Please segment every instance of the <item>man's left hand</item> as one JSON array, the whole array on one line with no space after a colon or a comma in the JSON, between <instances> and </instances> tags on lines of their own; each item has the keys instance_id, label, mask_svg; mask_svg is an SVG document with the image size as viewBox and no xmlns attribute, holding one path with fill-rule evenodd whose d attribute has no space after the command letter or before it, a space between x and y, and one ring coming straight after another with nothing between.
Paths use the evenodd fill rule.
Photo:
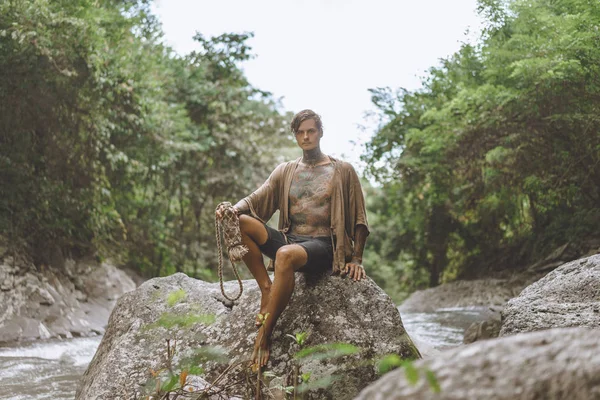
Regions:
<instances>
[{"instance_id":1,"label":"man's left hand","mask_svg":"<svg viewBox=\"0 0 600 400\"><path fill-rule=\"evenodd\" d=\"M344 271L342 271L342 275L348 275L350 279L352 279L355 281L359 281L364 278L366 278L366 274L363 266L362 265L360 260L353 259L352 261L346 264Z\"/></svg>"}]
</instances>

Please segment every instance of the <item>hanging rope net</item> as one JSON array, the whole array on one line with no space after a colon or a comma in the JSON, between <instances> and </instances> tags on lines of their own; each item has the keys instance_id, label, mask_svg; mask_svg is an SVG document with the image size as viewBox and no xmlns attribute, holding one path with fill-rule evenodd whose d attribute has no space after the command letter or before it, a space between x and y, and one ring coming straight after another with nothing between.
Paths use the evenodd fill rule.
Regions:
<instances>
[{"instance_id":1,"label":"hanging rope net","mask_svg":"<svg viewBox=\"0 0 600 400\"><path fill-rule=\"evenodd\" d=\"M241 261L243 256L248 253L248 248L242 242L242 237L239 225L239 217L230 202L223 202L218 205L215 212L215 221L216 237L218 253L218 273L221 291L224 297L230 301L234 301L240 298L243 292L243 287L241 279L235 263ZM234 274L237 279L239 286L239 292L236 297L231 298L225 293L223 279L223 255L221 237L224 239L227 249L228 257L232 266ZM217 215L217 210L220 210L223 218L219 219Z\"/></svg>"}]
</instances>

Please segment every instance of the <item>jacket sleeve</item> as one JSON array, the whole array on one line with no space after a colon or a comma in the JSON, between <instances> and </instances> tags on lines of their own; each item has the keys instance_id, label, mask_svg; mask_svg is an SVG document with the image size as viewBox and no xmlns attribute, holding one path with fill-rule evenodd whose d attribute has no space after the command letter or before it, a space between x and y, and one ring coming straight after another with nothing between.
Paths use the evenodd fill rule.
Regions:
<instances>
[{"instance_id":1,"label":"jacket sleeve","mask_svg":"<svg viewBox=\"0 0 600 400\"><path fill-rule=\"evenodd\" d=\"M350 219L350 226L347 227L353 241L354 239L356 225L364 225L367 229L367 234L370 234L367 217L365 201L360 180L355 170L351 164L347 164L348 168L347 167L348 199L349 199L348 204L349 208L348 211Z\"/></svg>"},{"instance_id":2,"label":"jacket sleeve","mask_svg":"<svg viewBox=\"0 0 600 400\"><path fill-rule=\"evenodd\" d=\"M283 180L283 176L284 164L280 164L271 174L267 180L255 191L244 199L249 206L250 214L264 223L266 223L279 208L279 200L280 186Z\"/></svg>"}]
</instances>

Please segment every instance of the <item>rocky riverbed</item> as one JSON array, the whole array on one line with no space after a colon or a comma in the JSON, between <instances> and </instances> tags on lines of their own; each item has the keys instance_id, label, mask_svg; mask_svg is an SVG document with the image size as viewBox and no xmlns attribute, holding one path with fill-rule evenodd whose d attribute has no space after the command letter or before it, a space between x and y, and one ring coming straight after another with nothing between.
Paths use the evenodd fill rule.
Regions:
<instances>
[{"instance_id":1,"label":"rocky riverbed","mask_svg":"<svg viewBox=\"0 0 600 400\"><path fill-rule=\"evenodd\" d=\"M600 253L563 264L539 280L528 286L504 307L499 325L500 337L441 352L430 359L415 362L414 369L420 377L415 381L401 370L391 372L361 392L357 399L455 399L459 398L514 399L546 399L583 400L600 398L600 354L597 350L600 346ZM435 376L435 383L431 381L430 376Z\"/></svg>"},{"instance_id":2,"label":"rocky riverbed","mask_svg":"<svg viewBox=\"0 0 600 400\"><path fill-rule=\"evenodd\" d=\"M123 294L136 288L135 283L125 272L108 263L100 263L89 260L66 260L62 265L55 267L37 267L28 263L15 261L12 257L4 257L0 262L0 343L5 343L43 339L81 337L99 335L103 334L110 314L117 300Z\"/></svg>"},{"instance_id":3,"label":"rocky riverbed","mask_svg":"<svg viewBox=\"0 0 600 400\"><path fill-rule=\"evenodd\" d=\"M419 378L416 385L408 381L402 370L390 374L368 386L359 398L458 398L463 395L496 399L532 399L536 398L573 399L600 398L600 390L597 380L587 378L597 376L598 359L594 356L600 336L600 254L563 264L523 290L502 280L481 281L473 283L462 282L423 294L419 293L400 307L404 322L383 293L372 283L362 288L344 286L347 281L336 278L335 284L329 286L329 300L322 302L323 289L299 280L297 295L310 299L309 304L296 301L296 312L282 318L277 341L284 343L287 328L313 330L317 342L333 337L340 341L352 341L352 332L367 332L365 337L358 340L363 348L377 349L378 342L384 345L380 350L370 351L368 357L386 352L394 346L392 339L380 339L393 331L404 332L394 320L403 321L425 359L414 363ZM201 346L214 344L232 336L232 346L226 345L225 350L241 356L249 353L255 331L239 328L247 325L251 327L254 311L237 307L221 298L217 286L188 278L180 274L146 283L145 296L148 308L139 308L140 294L124 297L113 314L115 332L109 335L108 345L100 347L96 356L117 362L132 360L129 351L137 346L156 351L169 333L155 324L167 312L181 313L198 312L197 308L186 310L194 303L210 307L211 313L222 316L221 322L205 325L200 332L176 330L177 334L190 333L188 337L180 336ZM128 279L108 265L100 266L96 275L92 274L90 263L70 263L62 272L37 270L31 267L16 269L5 261L0 268L3 300L1 328L20 326L3 332L17 333L16 340L47 337L39 327L29 330L17 323L26 317L41 324L55 337L87 336L102 333L105 325L96 322L96 330L72 329L75 325L64 326L62 331L48 321L56 320L48 310L58 303L67 309L61 313L67 320L94 312L90 307L101 303L109 306L115 293L107 289L107 277L116 277L121 281ZM495 318L503 337L456 348L458 332L467 326L453 323L465 312L469 315L461 321ZM18 370L12 366L14 356L21 357L16 368L47 368L37 355L39 345L17 347L4 345L0 360L10 374ZM71 382L79 372L50 373L65 365L83 368L66 349L59 358L48 360L57 367L48 367L46 383L57 389L46 399L69 390L61 382ZM104 382L118 382L115 369L91 364L81 386L91 388L90 378L102 374ZM341 387L340 398L352 398L356 390L377 378L366 370L359 374L365 379ZM334 304L336 299L349 299L353 307L341 309L339 316L324 314L323 304ZM248 281L245 302L257 305L259 297L253 282ZM274 349L274 357L288 356L297 351L291 339L283 348ZM137 362L140 369L153 362L164 362L164 354ZM442 392L436 395L427 377L431 372L435 376ZM80 399L102 398L97 391L79 392ZM439 336L449 336L436 345L426 333L436 330ZM380 317L391 322L394 328L372 326ZM504 308L502 301L510 291L518 292ZM150 339L142 325L161 331ZM101 282L99 291L94 291L90 276ZM342 318L350 322L348 326L334 330ZM229 293L238 289L233 281L225 285ZM397 352L403 355L405 339L401 338ZM79 268L85 278L75 279L74 268ZM331 373L329 367L315 367L310 369ZM82 327L95 326L93 321L79 322ZM90 311L78 314L72 304ZM61 342L40 346L61 347ZM506 377L512 385L505 385L500 377ZM67 299L54 296L55 292L67 295ZM135 323L144 315L148 316L143 323ZM132 282L116 290L136 286ZM46 290L53 300L44 295L41 289ZM284 370L288 361L279 361ZM520 365L536 366L520 370ZM487 327L481 324L478 331L484 331ZM141 384L148 380L140 375Z\"/></svg>"}]
</instances>

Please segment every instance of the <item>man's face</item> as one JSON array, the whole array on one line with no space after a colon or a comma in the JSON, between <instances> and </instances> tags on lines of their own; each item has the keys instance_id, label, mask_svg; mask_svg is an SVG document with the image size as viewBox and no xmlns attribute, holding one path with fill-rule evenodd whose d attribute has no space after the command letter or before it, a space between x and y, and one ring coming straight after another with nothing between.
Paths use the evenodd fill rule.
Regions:
<instances>
[{"instance_id":1,"label":"man's face","mask_svg":"<svg viewBox=\"0 0 600 400\"><path fill-rule=\"evenodd\" d=\"M298 145L304 150L311 150L319 146L320 140L322 136L317 127L315 122L312 118L306 120L301 123L295 135L296 140Z\"/></svg>"}]
</instances>

